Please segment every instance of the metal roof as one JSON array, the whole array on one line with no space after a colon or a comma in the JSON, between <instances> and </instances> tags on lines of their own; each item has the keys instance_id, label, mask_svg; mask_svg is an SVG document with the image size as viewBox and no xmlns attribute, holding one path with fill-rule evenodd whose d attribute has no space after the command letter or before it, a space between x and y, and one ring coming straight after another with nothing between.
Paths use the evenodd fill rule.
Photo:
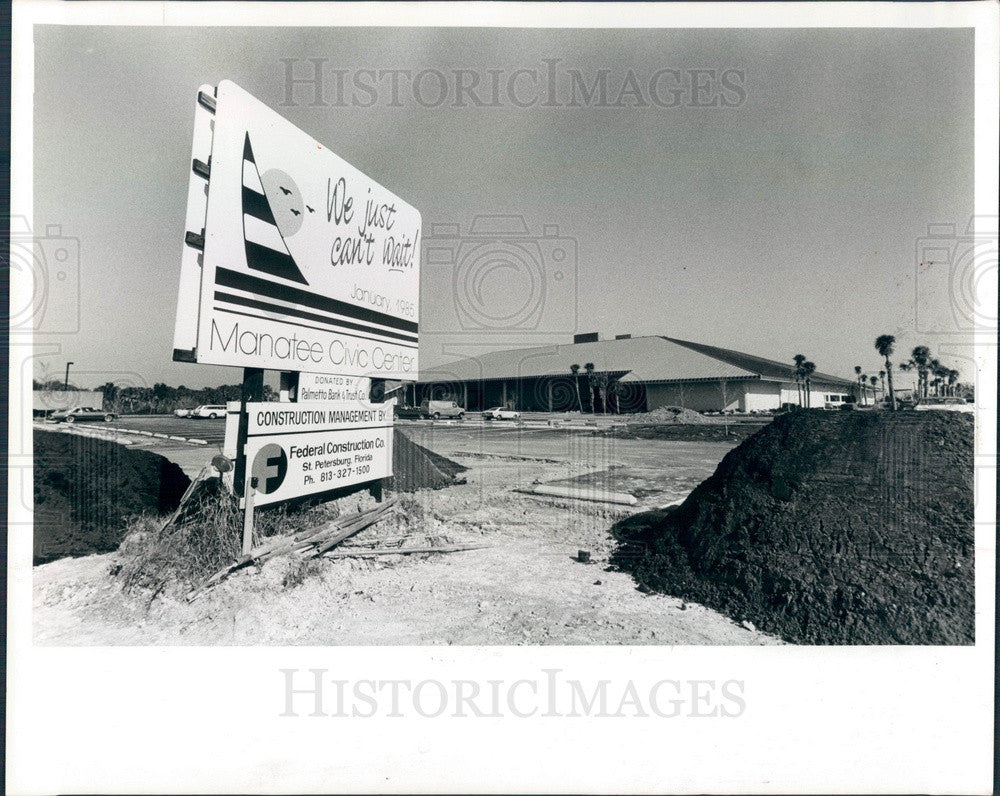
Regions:
<instances>
[{"instance_id":1,"label":"metal roof","mask_svg":"<svg viewBox=\"0 0 1000 796\"><path fill-rule=\"evenodd\" d=\"M644 336L624 339L565 344L491 352L422 371L418 380L422 383L567 376L573 363L580 365L582 374L585 363L593 363L596 372L623 374L621 381L648 382L718 379L760 379L788 381L792 379L792 365L734 351L661 336ZM815 372L811 381L818 386L825 384L847 387L853 384L850 380Z\"/></svg>"}]
</instances>

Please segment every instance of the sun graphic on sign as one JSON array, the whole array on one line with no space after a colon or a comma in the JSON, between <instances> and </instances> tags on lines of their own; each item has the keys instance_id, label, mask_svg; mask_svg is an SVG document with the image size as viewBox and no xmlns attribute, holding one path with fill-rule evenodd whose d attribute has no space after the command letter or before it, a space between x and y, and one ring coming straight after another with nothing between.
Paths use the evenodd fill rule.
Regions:
<instances>
[{"instance_id":1,"label":"sun graphic on sign","mask_svg":"<svg viewBox=\"0 0 1000 796\"><path fill-rule=\"evenodd\" d=\"M257 479L256 491L265 494L273 493L280 487L284 480L288 467L287 455L281 446L272 443L264 446L259 450L254 458L251 470L251 476Z\"/></svg>"}]
</instances>

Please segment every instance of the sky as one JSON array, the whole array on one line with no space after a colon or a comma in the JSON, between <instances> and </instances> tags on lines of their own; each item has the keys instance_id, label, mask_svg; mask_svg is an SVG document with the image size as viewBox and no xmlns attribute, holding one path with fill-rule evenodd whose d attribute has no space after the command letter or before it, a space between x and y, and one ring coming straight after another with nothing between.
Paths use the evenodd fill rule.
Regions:
<instances>
[{"instance_id":1,"label":"sky","mask_svg":"<svg viewBox=\"0 0 1000 796\"><path fill-rule=\"evenodd\" d=\"M51 309L36 336L35 377L62 377L66 361L74 362L70 380L87 387L103 383L207 386L240 381L238 369L171 362L196 92L200 84L232 80L422 212L425 244L452 228L443 246L454 253L454 264L423 262L421 278L421 365L428 367L486 350L570 342L573 332L662 334L788 361L801 351L822 371L852 378L856 363L872 374L881 367L872 342L880 333L894 334L902 352L924 342L970 378L972 341L962 317L962 289L946 264L918 266L928 248L928 225L954 224L932 230L960 252L973 207L973 38L970 30L743 30L551 30L447 28L170 28L37 26L35 31L34 234L78 242L78 274L51 285ZM463 258L476 248L476 235L494 216L507 216L501 237L528 253L520 271L477 271ZM583 95L603 75L609 89L604 102ZM318 66L324 84L288 84L287 77L307 78ZM457 85L477 84L456 101Z\"/></svg>"}]
</instances>

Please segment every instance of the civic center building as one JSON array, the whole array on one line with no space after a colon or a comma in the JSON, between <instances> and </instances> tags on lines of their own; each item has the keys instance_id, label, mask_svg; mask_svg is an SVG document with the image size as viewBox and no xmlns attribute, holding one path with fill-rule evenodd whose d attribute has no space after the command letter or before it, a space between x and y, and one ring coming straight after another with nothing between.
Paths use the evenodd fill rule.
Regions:
<instances>
[{"instance_id":1,"label":"civic center building","mask_svg":"<svg viewBox=\"0 0 1000 796\"><path fill-rule=\"evenodd\" d=\"M582 404L584 411L623 413L651 411L662 406L680 406L699 411L762 411L779 409L783 403L798 403L799 389L795 381L792 362L781 362L745 353L664 336L620 337L600 341L595 333L576 335L573 343L486 353L420 372L420 381L404 385L402 400L415 405L426 399L454 400L471 412L500 405L521 411L573 411ZM817 372L810 377L811 407L842 403L856 386L852 380ZM588 379L583 367L592 362L594 378ZM574 379L570 366L580 365L579 375ZM598 385L606 376L608 385L603 391ZM607 393L606 406L602 406L602 392Z\"/></svg>"}]
</instances>

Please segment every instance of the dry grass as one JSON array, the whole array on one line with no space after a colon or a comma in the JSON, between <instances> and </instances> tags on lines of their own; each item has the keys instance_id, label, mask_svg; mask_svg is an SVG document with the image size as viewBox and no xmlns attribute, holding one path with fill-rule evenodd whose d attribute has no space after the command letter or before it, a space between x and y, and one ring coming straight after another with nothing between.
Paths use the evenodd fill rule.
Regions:
<instances>
[{"instance_id":1,"label":"dry grass","mask_svg":"<svg viewBox=\"0 0 1000 796\"><path fill-rule=\"evenodd\" d=\"M150 591L152 600L160 592L177 587L188 588L199 584L214 573L236 561L241 555L244 515L235 497L220 490L203 498L188 519L182 523L163 528L165 519L146 516L140 517L131 522L119 550L119 563L114 570L126 592ZM316 527L336 516L338 509L333 505L298 510L282 507L261 509L256 512L253 542L255 546L268 537L295 533L308 527Z\"/></svg>"}]
</instances>

